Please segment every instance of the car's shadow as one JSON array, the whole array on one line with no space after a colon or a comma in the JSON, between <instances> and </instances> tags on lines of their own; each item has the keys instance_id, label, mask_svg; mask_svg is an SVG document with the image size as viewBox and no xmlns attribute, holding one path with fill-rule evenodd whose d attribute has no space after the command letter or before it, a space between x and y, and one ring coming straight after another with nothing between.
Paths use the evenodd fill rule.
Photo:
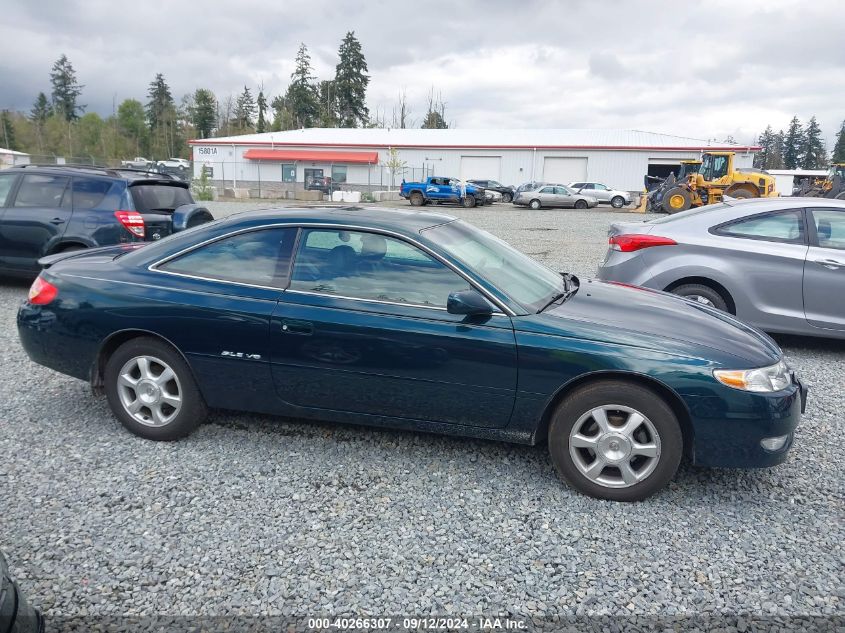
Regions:
<instances>
[{"instance_id":1,"label":"car's shadow","mask_svg":"<svg viewBox=\"0 0 845 633\"><path fill-rule=\"evenodd\" d=\"M794 349L802 349L814 352L831 352L838 353L845 352L845 338L839 339L817 337L811 336L780 334L771 334L772 338L783 348L787 350ZM845 331L842 335L845 337Z\"/></svg>"}]
</instances>

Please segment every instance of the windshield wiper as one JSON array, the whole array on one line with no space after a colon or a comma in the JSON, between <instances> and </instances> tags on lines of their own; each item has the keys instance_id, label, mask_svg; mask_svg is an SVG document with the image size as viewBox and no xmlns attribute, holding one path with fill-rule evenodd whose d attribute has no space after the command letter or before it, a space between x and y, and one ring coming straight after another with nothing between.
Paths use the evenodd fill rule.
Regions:
<instances>
[{"instance_id":1,"label":"windshield wiper","mask_svg":"<svg viewBox=\"0 0 845 633\"><path fill-rule=\"evenodd\" d=\"M564 282L564 291L554 294L551 299L538 310L538 314L542 312L553 304L559 301L564 302L577 292L579 286L574 284L572 281L573 276L567 272L562 275Z\"/></svg>"}]
</instances>

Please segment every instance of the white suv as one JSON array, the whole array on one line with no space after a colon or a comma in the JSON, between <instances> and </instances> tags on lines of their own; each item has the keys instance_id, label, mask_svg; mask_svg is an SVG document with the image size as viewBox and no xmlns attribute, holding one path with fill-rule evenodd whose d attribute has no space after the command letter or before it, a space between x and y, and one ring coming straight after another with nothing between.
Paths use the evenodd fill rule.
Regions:
<instances>
[{"instance_id":1,"label":"white suv","mask_svg":"<svg viewBox=\"0 0 845 633\"><path fill-rule=\"evenodd\" d=\"M626 205L631 204L633 198L631 193L626 191L613 190L603 184L595 182L573 182L568 184L568 187L578 192L595 198L600 203L608 203L614 208L621 208Z\"/></svg>"}]
</instances>

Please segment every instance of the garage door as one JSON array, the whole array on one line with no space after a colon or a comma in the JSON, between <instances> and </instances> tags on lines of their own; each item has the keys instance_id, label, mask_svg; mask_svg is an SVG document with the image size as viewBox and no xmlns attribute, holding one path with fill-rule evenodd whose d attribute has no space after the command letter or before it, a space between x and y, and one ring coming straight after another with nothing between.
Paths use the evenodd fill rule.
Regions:
<instances>
[{"instance_id":1,"label":"garage door","mask_svg":"<svg viewBox=\"0 0 845 633\"><path fill-rule=\"evenodd\" d=\"M460 178L464 180L473 179L496 180L500 180L501 156L461 156Z\"/></svg>"},{"instance_id":2,"label":"garage door","mask_svg":"<svg viewBox=\"0 0 845 633\"><path fill-rule=\"evenodd\" d=\"M577 181L582 181L587 179L587 158L555 157L545 157L543 165L543 179L545 182L566 184L567 183Z\"/></svg>"}]
</instances>

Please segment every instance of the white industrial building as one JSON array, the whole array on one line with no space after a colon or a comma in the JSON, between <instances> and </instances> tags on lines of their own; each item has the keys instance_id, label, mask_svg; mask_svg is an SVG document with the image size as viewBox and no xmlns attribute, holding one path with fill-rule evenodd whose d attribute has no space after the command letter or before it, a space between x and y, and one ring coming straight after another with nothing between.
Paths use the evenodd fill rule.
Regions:
<instances>
[{"instance_id":1,"label":"white industrial building","mask_svg":"<svg viewBox=\"0 0 845 633\"><path fill-rule=\"evenodd\" d=\"M665 176L676 169L682 159L695 159L707 150L728 150L737 152L737 167L751 167L756 146L744 146L635 130L519 129L484 130L477 129L369 129L308 128L304 129L191 141L195 178L204 171L217 186L250 189L251 195L276 195L284 192L301 190L317 179L331 179L335 188L367 191L397 187L402 180L417 180L429 175L496 180L509 186L533 180L561 183L586 180L602 182L614 188L633 191L642 191L644 175Z\"/></svg>"},{"instance_id":2,"label":"white industrial building","mask_svg":"<svg viewBox=\"0 0 845 633\"><path fill-rule=\"evenodd\" d=\"M12 166L30 164L30 155L25 153L0 147L0 169Z\"/></svg>"}]
</instances>

